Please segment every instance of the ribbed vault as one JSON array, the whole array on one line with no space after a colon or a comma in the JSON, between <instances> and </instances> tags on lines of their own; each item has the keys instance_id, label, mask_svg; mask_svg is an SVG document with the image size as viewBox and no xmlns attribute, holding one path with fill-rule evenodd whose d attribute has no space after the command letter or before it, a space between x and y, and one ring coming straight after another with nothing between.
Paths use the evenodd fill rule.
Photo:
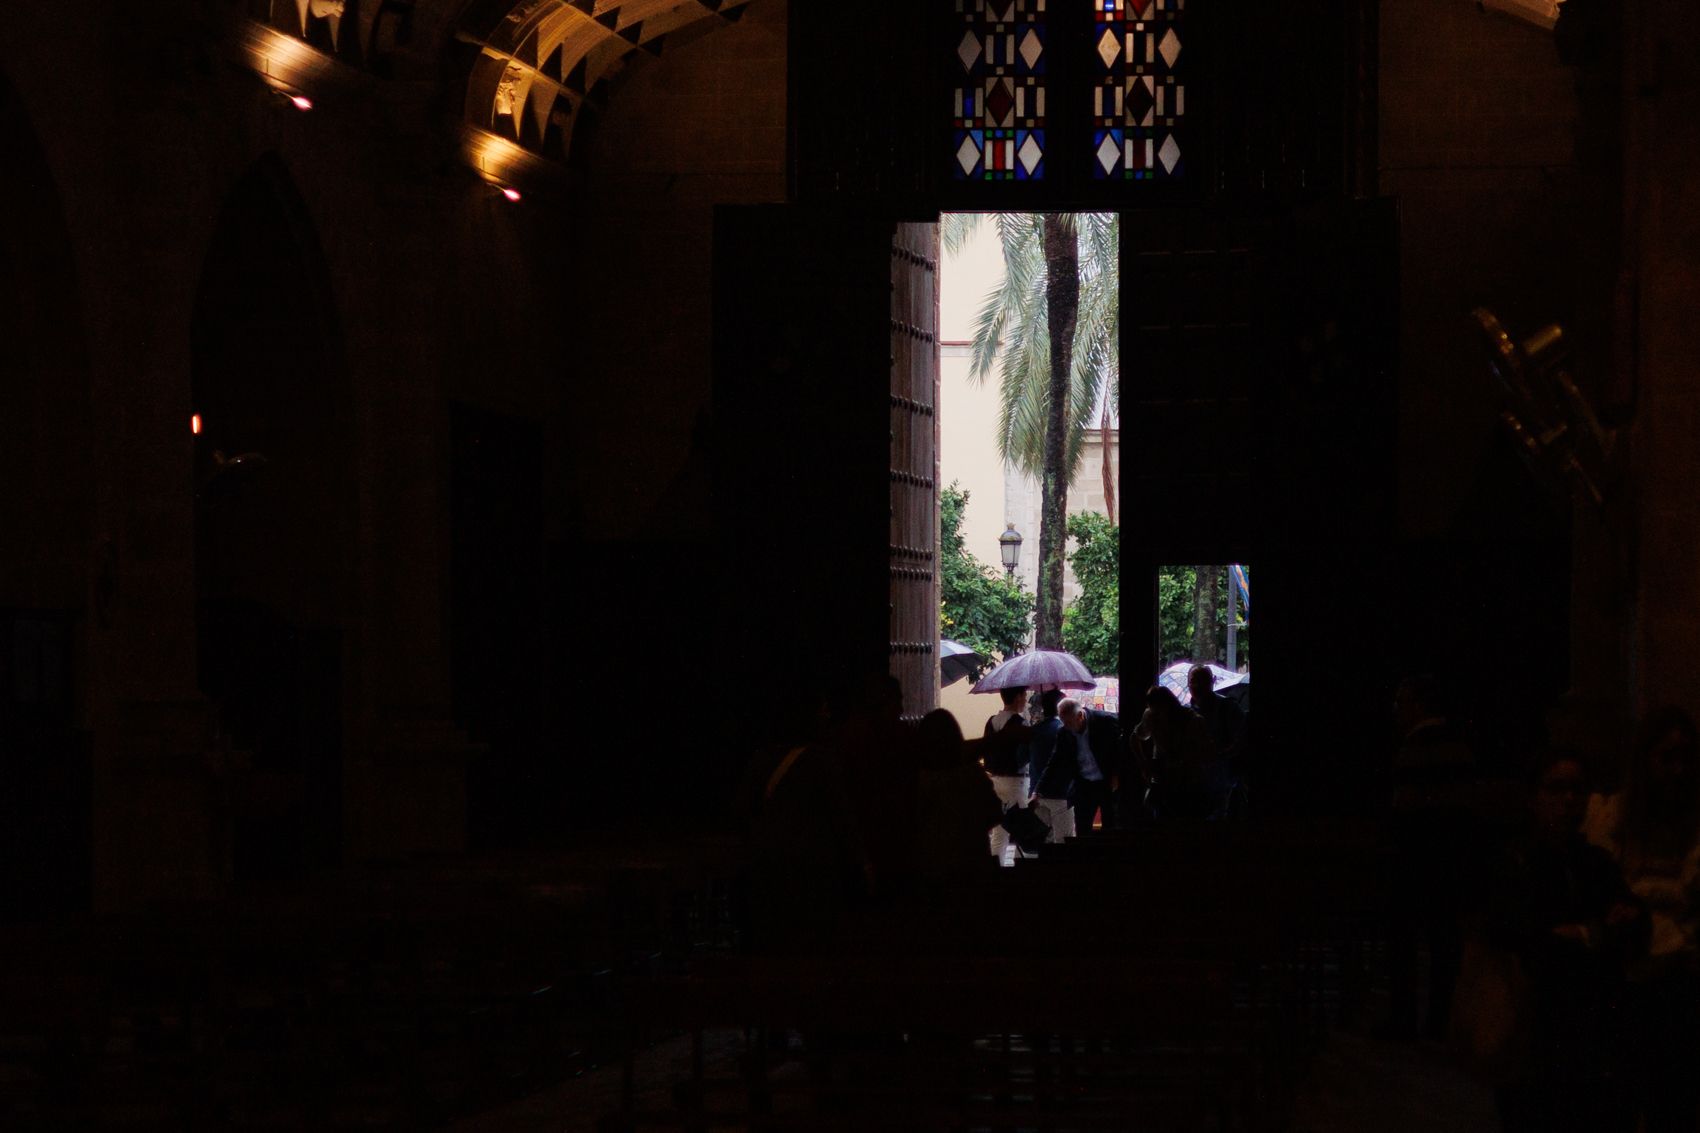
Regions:
<instances>
[{"instance_id":1,"label":"ribbed vault","mask_svg":"<svg viewBox=\"0 0 1700 1133\"><path fill-rule=\"evenodd\" d=\"M322 51L352 66L365 66L411 38L417 0L248 0L249 15L272 27L302 39Z\"/></svg>"},{"instance_id":2,"label":"ribbed vault","mask_svg":"<svg viewBox=\"0 0 1700 1133\"><path fill-rule=\"evenodd\" d=\"M467 123L515 142L531 152L559 159L565 158L584 105L600 103L612 81L638 54L657 55L665 44L696 36L740 17L751 0L474 0L460 22L459 37L480 50L468 82L466 109Z\"/></svg>"}]
</instances>

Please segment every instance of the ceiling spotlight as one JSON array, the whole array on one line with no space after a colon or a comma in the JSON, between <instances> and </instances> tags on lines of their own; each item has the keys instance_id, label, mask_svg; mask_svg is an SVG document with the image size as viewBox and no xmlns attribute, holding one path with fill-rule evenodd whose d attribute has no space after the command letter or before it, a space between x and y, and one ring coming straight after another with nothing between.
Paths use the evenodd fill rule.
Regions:
<instances>
[{"instance_id":1,"label":"ceiling spotlight","mask_svg":"<svg viewBox=\"0 0 1700 1133\"><path fill-rule=\"evenodd\" d=\"M308 98L302 95L290 96L289 100L293 106L302 111L311 111L314 107L313 102Z\"/></svg>"},{"instance_id":2,"label":"ceiling spotlight","mask_svg":"<svg viewBox=\"0 0 1700 1133\"><path fill-rule=\"evenodd\" d=\"M518 202L521 198L521 193L516 189L510 186L501 188L502 195L508 200L512 202Z\"/></svg>"}]
</instances>

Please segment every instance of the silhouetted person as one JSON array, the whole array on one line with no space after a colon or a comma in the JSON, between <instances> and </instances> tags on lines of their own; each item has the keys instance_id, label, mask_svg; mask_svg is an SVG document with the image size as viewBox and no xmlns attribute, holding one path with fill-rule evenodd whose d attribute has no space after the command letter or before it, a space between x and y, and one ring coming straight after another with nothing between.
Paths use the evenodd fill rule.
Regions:
<instances>
[{"instance_id":1,"label":"silhouetted person","mask_svg":"<svg viewBox=\"0 0 1700 1133\"><path fill-rule=\"evenodd\" d=\"M1029 741L1032 808L1051 829L1047 842L1060 842L1075 834L1074 814L1067 799L1072 782L1071 768L1059 765L1054 771L1051 767L1063 728L1058 712L1064 696L1060 690L1048 689L1040 694L1041 722L1034 727Z\"/></svg>"},{"instance_id":2,"label":"silhouetted person","mask_svg":"<svg viewBox=\"0 0 1700 1133\"><path fill-rule=\"evenodd\" d=\"M795 693L776 704L771 712L758 714L750 723L755 749L745 766L733 799L733 816L740 831L746 835L763 807L769 778L792 749L821 742L826 733L830 720L826 698L816 691L808 690Z\"/></svg>"},{"instance_id":3,"label":"silhouetted person","mask_svg":"<svg viewBox=\"0 0 1700 1133\"><path fill-rule=\"evenodd\" d=\"M1029 754L1027 738L1031 731L1022 718L1027 706L1028 690L1024 688L999 689L1003 708L986 721L983 736L988 742L981 745L984 767L1002 807L1006 811L1026 804L1030 791L1028 776ZM988 840L991 853L1001 863L1009 840L1008 832L1001 826L994 826Z\"/></svg>"},{"instance_id":4,"label":"silhouetted person","mask_svg":"<svg viewBox=\"0 0 1700 1133\"><path fill-rule=\"evenodd\" d=\"M873 871L876 891L884 896L900 893L911 873L919 822L916 799L917 777L914 729L901 723L902 689L895 677L877 673L833 690L833 721L825 743L839 759Z\"/></svg>"},{"instance_id":5,"label":"silhouetted person","mask_svg":"<svg viewBox=\"0 0 1700 1133\"><path fill-rule=\"evenodd\" d=\"M761 952L797 952L824 949L844 913L872 890L874 873L838 752L828 743L807 740L787 748L755 775L748 824L748 864L744 889L745 918L751 949Z\"/></svg>"},{"instance_id":6,"label":"silhouetted person","mask_svg":"<svg viewBox=\"0 0 1700 1133\"><path fill-rule=\"evenodd\" d=\"M1496 1093L1506 1133L1627 1130L1633 1127L1634 1111L1624 1072L1622 1003L1625 971L1630 958L1646 948L1647 917L1610 855L1584 838L1581 829L1587 797L1583 765L1575 753L1555 752L1537 762L1526 828L1507 851L1482 922L1486 941L1516 956L1528 987L1520 1021L1526 1044L1526 1064Z\"/></svg>"},{"instance_id":7,"label":"silhouetted person","mask_svg":"<svg viewBox=\"0 0 1700 1133\"><path fill-rule=\"evenodd\" d=\"M1227 789L1231 792L1238 789L1243 774L1246 739L1246 717L1239 705L1215 691L1215 673L1208 664L1194 665L1188 672L1188 686L1191 707L1205 722L1227 778Z\"/></svg>"},{"instance_id":8,"label":"silhouetted person","mask_svg":"<svg viewBox=\"0 0 1700 1133\"><path fill-rule=\"evenodd\" d=\"M1614 855L1634 895L1647 906L1651 924L1647 958L1630 972L1631 1013L1637 1032L1635 1049L1645 1133L1695 1130L1700 1124L1700 746L1694 721L1681 709L1666 706L1650 713L1636 736L1620 793L1590 799L1584 827L1590 840Z\"/></svg>"},{"instance_id":9,"label":"silhouetted person","mask_svg":"<svg viewBox=\"0 0 1700 1133\"><path fill-rule=\"evenodd\" d=\"M919 828L915 866L918 876L927 881L945 881L993 869L985 852L988 834L1001 820L1003 807L993 785L966 744L953 713L938 708L922 719L917 735Z\"/></svg>"},{"instance_id":10,"label":"silhouetted person","mask_svg":"<svg viewBox=\"0 0 1700 1133\"><path fill-rule=\"evenodd\" d=\"M1145 804L1157 819L1204 819L1218 813L1225 799L1225 771L1203 717L1181 704L1173 692L1157 684L1146 691L1146 709L1135 732L1135 751L1142 776L1149 785Z\"/></svg>"},{"instance_id":11,"label":"silhouetted person","mask_svg":"<svg viewBox=\"0 0 1700 1133\"><path fill-rule=\"evenodd\" d=\"M1428 1038L1444 1038L1461 955L1460 913L1470 899L1469 887L1491 861L1476 811L1479 768L1459 726L1444 713L1433 678L1420 676L1402 680L1394 696L1394 718L1398 737L1390 764L1390 834L1393 845L1392 907L1389 928L1389 974L1391 1015L1383 1037L1412 1039L1418 1032L1418 941L1426 938L1430 958L1426 1018L1420 1021Z\"/></svg>"}]
</instances>

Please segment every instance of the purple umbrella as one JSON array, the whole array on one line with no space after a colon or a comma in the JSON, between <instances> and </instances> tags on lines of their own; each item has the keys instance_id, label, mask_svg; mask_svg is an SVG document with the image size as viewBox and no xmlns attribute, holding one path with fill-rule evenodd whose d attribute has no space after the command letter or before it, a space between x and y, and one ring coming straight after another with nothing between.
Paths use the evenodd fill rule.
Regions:
<instances>
[{"instance_id":1,"label":"purple umbrella","mask_svg":"<svg viewBox=\"0 0 1700 1133\"><path fill-rule=\"evenodd\" d=\"M1177 661L1159 674L1158 683L1173 692L1182 705L1190 705L1190 689L1188 683L1188 676L1193 665L1191 661ZM1212 674L1215 690L1221 692L1231 687L1249 683L1249 674L1235 672L1211 662L1208 666Z\"/></svg>"},{"instance_id":2,"label":"purple umbrella","mask_svg":"<svg viewBox=\"0 0 1700 1133\"><path fill-rule=\"evenodd\" d=\"M1006 688L1031 688L1090 689L1096 687L1096 681L1085 665L1069 652L1038 650L1010 658L980 679L971 691L975 693L990 693Z\"/></svg>"}]
</instances>

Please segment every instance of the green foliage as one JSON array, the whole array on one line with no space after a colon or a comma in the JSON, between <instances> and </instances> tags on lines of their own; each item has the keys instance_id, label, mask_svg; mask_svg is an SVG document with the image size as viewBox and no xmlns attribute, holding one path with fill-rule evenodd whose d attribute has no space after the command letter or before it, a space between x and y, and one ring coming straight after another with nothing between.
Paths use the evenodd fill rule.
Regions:
<instances>
[{"instance_id":1,"label":"green foliage","mask_svg":"<svg viewBox=\"0 0 1700 1133\"><path fill-rule=\"evenodd\" d=\"M1161 568L1158 575L1158 617L1160 666L1165 667L1179 660L1208 661L1225 665L1226 653L1227 595L1228 573L1225 567L1216 568L1217 611L1214 637L1215 656L1207 658L1192 657L1196 613L1197 575L1195 566L1175 566ZM1236 646L1238 664L1249 664L1250 637L1245 608L1237 605L1238 627ZM1250 567L1245 568L1249 585Z\"/></svg>"},{"instance_id":2,"label":"green foliage","mask_svg":"<svg viewBox=\"0 0 1700 1133\"><path fill-rule=\"evenodd\" d=\"M1005 580L965 549L961 528L970 494L953 483L941 492L940 576L941 580L940 636L967 645L990 659L971 674L975 680L989 665L1017 651L1026 640L1035 597L1022 589L1019 583Z\"/></svg>"},{"instance_id":3,"label":"green foliage","mask_svg":"<svg viewBox=\"0 0 1700 1133\"><path fill-rule=\"evenodd\" d=\"M1079 658L1097 676L1117 675L1119 668L1119 529L1100 513L1078 513L1068 518L1067 532L1078 544L1068 557L1081 592L1065 612L1062 631L1064 647Z\"/></svg>"},{"instance_id":4,"label":"green foliage","mask_svg":"<svg viewBox=\"0 0 1700 1133\"><path fill-rule=\"evenodd\" d=\"M1162 568L1158 574L1158 619L1160 667L1165 668L1176 660L1190 659L1194 633L1196 572L1192 566Z\"/></svg>"}]
</instances>

